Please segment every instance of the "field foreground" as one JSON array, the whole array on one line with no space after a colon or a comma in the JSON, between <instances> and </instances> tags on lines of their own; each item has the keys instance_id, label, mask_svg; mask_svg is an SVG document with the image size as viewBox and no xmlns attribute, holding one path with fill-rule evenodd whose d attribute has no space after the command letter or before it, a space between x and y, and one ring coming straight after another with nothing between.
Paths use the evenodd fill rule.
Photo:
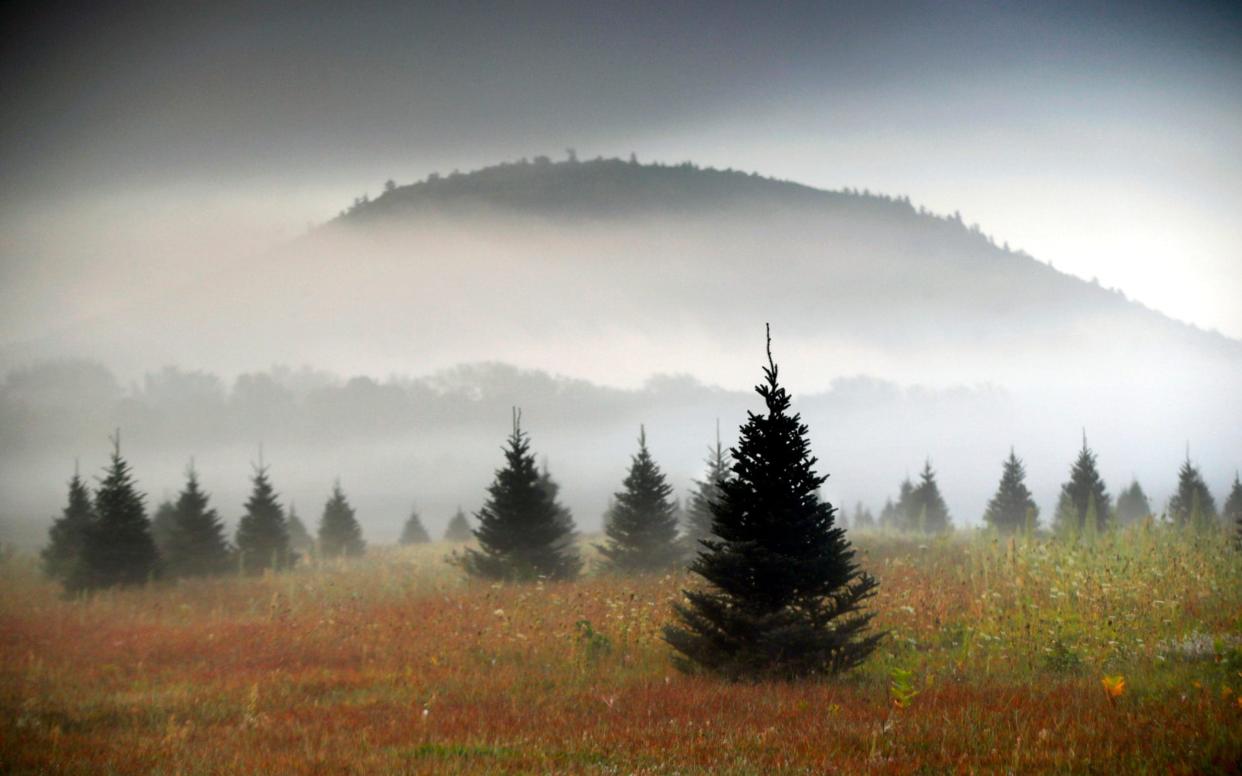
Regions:
<instances>
[{"instance_id":1,"label":"field foreground","mask_svg":"<svg viewBox=\"0 0 1242 776\"><path fill-rule=\"evenodd\" d=\"M442 561L450 545L373 550L366 560L253 579L234 578L164 585L65 601L27 559L8 559L0 570L0 770L11 773L395 773L518 772L555 773L940 773L944 772L1237 773L1242 765L1242 557L1218 537L1189 537L1148 526L1080 548L1045 540L941 539L923 545L897 538L862 537L864 564L881 581L875 624L890 634L881 649L855 674L830 681L796 684L734 684L676 673L658 633L688 575L627 579L592 577L577 583L521 586L466 583Z\"/></svg>"}]
</instances>

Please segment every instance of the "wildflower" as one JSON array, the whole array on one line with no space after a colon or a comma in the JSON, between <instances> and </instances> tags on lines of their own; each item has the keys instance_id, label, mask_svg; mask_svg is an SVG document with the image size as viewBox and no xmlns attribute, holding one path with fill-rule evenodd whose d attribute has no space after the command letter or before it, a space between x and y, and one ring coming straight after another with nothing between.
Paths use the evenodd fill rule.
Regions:
<instances>
[{"instance_id":1,"label":"wildflower","mask_svg":"<svg viewBox=\"0 0 1242 776\"><path fill-rule=\"evenodd\" d=\"M1124 694L1126 689L1126 685L1124 676L1119 675L1115 676L1105 676L1100 680L1110 700L1118 698Z\"/></svg>"}]
</instances>

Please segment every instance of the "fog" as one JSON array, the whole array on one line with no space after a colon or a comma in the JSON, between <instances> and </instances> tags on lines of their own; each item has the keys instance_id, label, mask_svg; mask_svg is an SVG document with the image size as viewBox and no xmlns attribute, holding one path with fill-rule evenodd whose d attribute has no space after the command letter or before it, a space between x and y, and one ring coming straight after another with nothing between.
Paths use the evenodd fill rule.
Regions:
<instances>
[{"instance_id":1,"label":"fog","mask_svg":"<svg viewBox=\"0 0 1242 776\"><path fill-rule=\"evenodd\" d=\"M371 539L388 541L415 503L434 532L457 506L477 508L516 404L584 530L594 530L645 423L654 453L684 492L720 422L726 442L756 402L765 321L773 325L777 360L813 435L834 501L877 507L930 456L959 527L975 525L1011 444L1024 459L1046 517L1085 428L1114 493L1135 475L1161 505L1187 448L1217 491L1242 463L1242 321L1238 210L1242 205L1242 25L1234 5L1141 3L1122 12L1087 6L893 4L607 6L544 3L509 9L379 2L358 6L219 3L190 10L122 3L88 9L10 3L2 13L11 42L0 54L0 166L0 514L6 535L37 545L74 465L97 472L116 427L152 503L175 491L192 456L224 517L235 520L260 444L281 492L312 523L334 477L340 476ZM365 190L369 202L338 217Z\"/></svg>"},{"instance_id":2,"label":"fog","mask_svg":"<svg viewBox=\"0 0 1242 776\"><path fill-rule=\"evenodd\" d=\"M761 377L764 322L773 323L776 358L811 431L834 504L877 508L930 457L959 529L977 524L1011 444L1026 461L1032 488L1047 518L1085 428L1114 494L1135 476L1162 506L1188 448L1218 491L1233 475L1242 445L1242 344L1165 318L1111 290L1078 280L1007 247L953 216L937 216L899 198L817 191L736 173L615 161L549 163L538 160L398 188L272 250L202 269L189 278L151 276L152 283L115 286L105 306L57 330L4 347L2 510L11 533L27 544L56 508L75 459L89 473L102 466L115 427L153 503L176 492L191 456L226 519L236 519L260 445L281 493L312 526L335 477L342 480L372 541L392 541L412 506L437 533L457 507L478 508L516 405L583 531L596 531L645 423L652 450L683 494L697 476L718 419L726 445L758 398L747 390ZM199 241L196 251L230 253L228 238ZM102 266L121 266L125 257L100 250Z\"/></svg>"}]
</instances>

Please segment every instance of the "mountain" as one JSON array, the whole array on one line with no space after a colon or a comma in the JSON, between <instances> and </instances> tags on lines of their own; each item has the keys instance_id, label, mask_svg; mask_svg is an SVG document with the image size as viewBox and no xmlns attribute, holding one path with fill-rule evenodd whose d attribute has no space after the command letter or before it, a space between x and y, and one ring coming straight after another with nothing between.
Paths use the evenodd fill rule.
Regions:
<instances>
[{"instance_id":1,"label":"mountain","mask_svg":"<svg viewBox=\"0 0 1242 776\"><path fill-rule=\"evenodd\" d=\"M809 385L824 387L836 376L865 373L899 381L941 384L1026 381L1034 368L1124 385L1150 373L1153 363L1199 371L1242 360L1242 343L1171 320L1112 291L1070 276L996 242L956 216L942 217L917 209L905 198L820 190L740 172L606 160L557 162L539 158L389 188L261 260L233 263L226 254L209 280L151 299L136 278L134 301L110 313L2 351L0 365L22 364L50 356L92 357L132 374L162 363L187 363L233 373L277 363L307 363L366 373L423 372L465 362L499 359L610 383L636 384L655 372L689 372L713 382L743 386L751 379L733 355L739 342L756 343L764 321L772 321L786 352L810 359Z\"/></svg>"},{"instance_id":2,"label":"mountain","mask_svg":"<svg viewBox=\"0 0 1242 776\"><path fill-rule=\"evenodd\" d=\"M220 255L207 279L155 294L137 277L112 311L0 350L5 371L53 359L86 358L103 364L125 383L169 363L220 374L245 401L227 417L204 411L186 396L222 402L217 390L179 386L158 412L92 411L64 435L20 404L0 442L6 463L0 513L58 501L63 467L123 422L136 460L173 479L190 454L244 470L256 444L283 445L299 500L314 499L313 482L357 478L360 506L391 504L395 532L414 498L449 509L469 502L468 484L487 480L513 404L528 406L531 430L588 526L594 525L642 421L666 471L694 477L717 416L726 430L740 420L763 359L763 323L771 322L782 376L807 416L834 495L879 506L901 478L931 456L956 519L975 522L1011 444L1024 458L1045 513L1085 427L1110 483L1137 476L1158 495L1182 459L1187 439L1213 483L1242 463L1242 343L1176 321L1004 246L959 218L931 215L901 197L826 191L738 172L609 160L554 162L538 159L394 186L258 260ZM350 402L294 411L271 382L253 377L276 364L311 365L342 375L439 375L409 390L434 392L457 380L454 402L409 403L402 381L350 380ZM726 393L697 388L683 398L642 388L657 374L689 376ZM496 361L565 376L571 383L518 379L506 373L454 367ZM107 396L107 379L79 375L75 380ZM192 418L169 434L167 415L180 412ZM23 393L54 397L60 389L34 387Z\"/></svg>"}]
</instances>

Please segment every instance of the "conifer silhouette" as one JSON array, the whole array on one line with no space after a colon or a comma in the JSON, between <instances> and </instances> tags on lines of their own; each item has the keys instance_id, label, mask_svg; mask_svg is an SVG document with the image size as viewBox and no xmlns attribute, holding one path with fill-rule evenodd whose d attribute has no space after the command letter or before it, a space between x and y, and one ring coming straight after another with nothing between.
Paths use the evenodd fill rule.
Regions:
<instances>
[{"instance_id":1,"label":"conifer silhouette","mask_svg":"<svg viewBox=\"0 0 1242 776\"><path fill-rule=\"evenodd\" d=\"M255 466L252 481L252 492L246 504L246 512L239 521L235 541L242 570L247 573L258 574L268 569L279 570L289 566L293 559L288 528L283 509L267 474L268 468L261 462Z\"/></svg>"},{"instance_id":2,"label":"conifer silhouette","mask_svg":"<svg viewBox=\"0 0 1242 776\"><path fill-rule=\"evenodd\" d=\"M677 564L680 554L677 538L677 513L672 497L673 490L651 455L646 442L645 428L640 427L639 450L632 458L628 473L623 483L624 489L614 494L614 502L608 513L605 525L606 544L598 546L608 570L622 573L655 571L667 569Z\"/></svg>"},{"instance_id":3,"label":"conifer silhouette","mask_svg":"<svg viewBox=\"0 0 1242 776\"><path fill-rule=\"evenodd\" d=\"M430 536L423 524L417 510L412 509L410 514L403 527L399 542L402 545L429 543L431 540Z\"/></svg>"},{"instance_id":4,"label":"conifer silhouette","mask_svg":"<svg viewBox=\"0 0 1242 776\"><path fill-rule=\"evenodd\" d=\"M720 483L729 476L729 463L719 435L719 422L717 428L715 445L709 449L708 457L705 462L707 467L703 480L696 480L694 489L685 510L684 533L688 553L692 558L701 548L700 541L712 536L712 505L722 497Z\"/></svg>"},{"instance_id":5,"label":"conifer silhouette","mask_svg":"<svg viewBox=\"0 0 1242 776\"><path fill-rule=\"evenodd\" d=\"M129 464L121 457L119 431L113 438L113 450L108 467L95 493L94 518L86 534L81 557L69 579L69 589L80 590L142 584L158 576L160 565L158 551L151 535L150 524L143 503L145 496L137 490Z\"/></svg>"},{"instance_id":6,"label":"conifer silhouette","mask_svg":"<svg viewBox=\"0 0 1242 776\"><path fill-rule=\"evenodd\" d=\"M314 554L315 548L315 542L305 525L297 513L295 504L291 502L288 511L286 522L291 552L291 562L296 561L299 556L304 555L310 556Z\"/></svg>"},{"instance_id":7,"label":"conifer silhouette","mask_svg":"<svg viewBox=\"0 0 1242 776\"><path fill-rule=\"evenodd\" d=\"M1138 481L1134 479L1129 486L1120 492L1116 501L1115 516L1118 524L1124 526L1151 515L1152 511L1149 500Z\"/></svg>"},{"instance_id":8,"label":"conifer silhouette","mask_svg":"<svg viewBox=\"0 0 1242 776\"><path fill-rule=\"evenodd\" d=\"M819 498L819 488L826 478L815 473L816 460L810 453L807 428L797 414L790 414L790 396L779 384L769 336L765 382L755 388L767 406L764 414L749 412L732 455L734 476L722 485L722 499L713 505L715 536L704 541L705 548L690 568L707 582L707 587L684 591L685 601L674 605L681 626L666 626L663 637L676 651L675 665L684 670L702 669L731 679L794 678L830 674L859 665L882 639L880 634L865 635L873 614L862 611L862 604L876 592L876 580L859 569L844 531L834 524L835 507Z\"/></svg>"},{"instance_id":9,"label":"conifer silhouette","mask_svg":"<svg viewBox=\"0 0 1242 776\"><path fill-rule=\"evenodd\" d=\"M1009 456L1003 463L1002 475L996 493L989 502L984 515L984 522L1005 534L1024 532L1029 515L1037 519L1038 510L1031 493L1025 483L1025 469L1023 464L1011 448Z\"/></svg>"},{"instance_id":10,"label":"conifer silhouette","mask_svg":"<svg viewBox=\"0 0 1242 776\"><path fill-rule=\"evenodd\" d=\"M459 506L454 515L450 520L446 527L444 535L444 540L448 542L467 542L474 538L474 534L467 517L464 511Z\"/></svg>"},{"instance_id":11,"label":"conifer silhouette","mask_svg":"<svg viewBox=\"0 0 1242 776\"><path fill-rule=\"evenodd\" d=\"M174 506L172 527L164 559L167 573L177 577L192 577L224 573L232 568L232 553L227 541L224 527L215 510L209 507L209 496L200 488L196 470L192 462L187 469L186 483Z\"/></svg>"},{"instance_id":12,"label":"conifer silhouette","mask_svg":"<svg viewBox=\"0 0 1242 776\"><path fill-rule=\"evenodd\" d=\"M1233 524L1235 533L1235 545L1242 550L1242 480L1235 471L1235 478L1230 492L1224 504L1222 515L1227 524Z\"/></svg>"},{"instance_id":13,"label":"conifer silhouette","mask_svg":"<svg viewBox=\"0 0 1242 776\"><path fill-rule=\"evenodd\" d=\"M1097 533L1103 529L1112 512L1111 499L1096 467L1096 456L1089 446L1084 432L1082 449L1071 469L1070 479L1063 485L1056 515L1054 519L1054 528L1058 534L1069 537L1076 537L1091 533ZM1096 519L1088 532L1086 522L1089 510L1095 515Z\"/></svg>"},{"instance_id":14,"label":"conifer silhouette","mask_svg":"<svg viewBox=\"0 0 1242 776\"><path fill-rule=\"evenodd\" d=\"M942 533L950 529L950 519L947 506L940 492L930 460L927 460L921 473L919 483L912 490L910 496L910 506L906 515L914 515L913 529L922 533Z\"/></svg>"},{"instance_id":15,"label":"conifer silhouette","mask_svg":"<svg viewBox=\"0 0 1242 776\"><path fill-rule=\"evenodd\" d=\"M473 533L478 542L478 548L469 547L456 559L471 576L514 581L553 580L573 579L580 572L581 562L576 551L569 543L572 536L561 507L541 482L541 476L526 435L520 428L520 414L515 408L513 416L513 429L504 452L507 464L496 472L494 480L488 489L488 498L476 516L479 524Z\"/></svg>"},{"instance_id":16,"label":"conifer silhouette","mask_svg":"<svg viewBox=\"0 0 1242 776\"><path fill-rule=\"evenodd\" d=\"M174 531L176 509L172 501L166 498L158 504L151 518L151 536L162 559L167 556Z\"/></svg>"},{"instance_id":17,"label":"conifer silhouette","mask_svg":"<svg viewBox=\"0 0 1242 776\"><path fill-rule=\"evenodd\" d=\"M1175 525L1206 530L1217 527L1219 518L1215 500L1197 468L1192 464L1187 450L1187 456L1179 471L1177 490L1170 499L1167 512L1169 518Z\"/></svg>"},{"instance_id":18,"label":"conifer silhouette","mask_svg":"<svg viewBox=\"0 0 1242 776\"><path fill-rule=\"evenodd\" d=\"M323 558L353 557L362 555L366 550L360 526L356 519L355 510L350 504L338 480L334 484L332 493L325 505L318 531L318 546Z\"/></svg>"},{"instance_id":19,"label":"conifer silhouette","mask_svg":"<svg viewBox=\"0 0 1242 776\"><path fill-rule=\"evenodd\" d=\"M50 528L48 545L41 552L42 569L47 576L62 583L68 582L80 560L87 537L95 518L91 495L88 487L77 471L75 466L74 474L68 484L68 499L60 517L55 520Z\"/></svg>"}]
</instances>

